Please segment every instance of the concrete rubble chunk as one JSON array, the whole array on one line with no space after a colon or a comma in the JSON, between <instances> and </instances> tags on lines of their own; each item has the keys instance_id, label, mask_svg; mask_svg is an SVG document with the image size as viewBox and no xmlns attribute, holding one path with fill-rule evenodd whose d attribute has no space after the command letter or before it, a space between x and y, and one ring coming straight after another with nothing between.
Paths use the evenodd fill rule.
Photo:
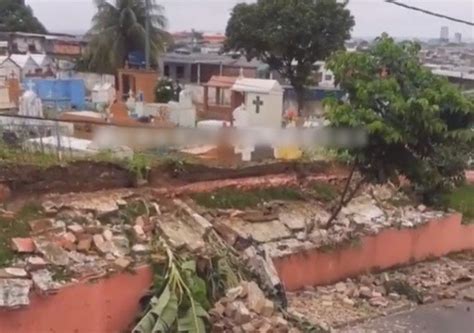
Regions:
<instances>
[{"instance_id":1,"label":"concrete rubble chunk","mask_svg":"<svg viewBox=\"0 0 474 333\"><path fill-rule=\"evenodd\" d=\"M69 208L72 210L79 211L94 212L98 216L103 216L118 211L119 207L117 201L121 200L127 193L120 191L115 191L104 193L98 192L93 194L89 193L83 195L75 194L72 201L68 196L61 196L61 203L65 208Z\"/></svg>"},{"instance_id":2,"label":"concrete rubble chunk","mask_svg":"<svg viewBox=\"0 0 474 333\"><path fill-rule=\"evenodd\" d=\"M247 323L251 320L251 315L249 310L242 301L235 301L233 304L235 311L234 317L236 324L241 325Z\"/></svg>"},{"instance_id":3,"label":"concrete rubble chunk","mask_svg":"<svg viewBox=\"0 0 474 333\"><path fill-rule=\"evenodd\" d=\"M57 290L61 287L60 283L53 280L53 276L51 272L50 271L46 269L41 269L43 270L39 270L32 273L32 280L35 288L41 292L44 293L52 293L57 292Z\"/></svg>"},{"instance_id":4,"label":"concrete rubble chunk","mask_svg":"<svg viewBox=\"0 0 474 333\"><path fill-rule=\"evenodd\" d=\"M247 290L241 285L234 288L227 290L226 295L227 298L231 301L238 299L236 298L241 298L246 296L247 292Z\"/></svg>"},{"instance_id":5,"label":"concrete rubble chunk","mask_svg":"<svg viewBox=\"0 0 474 333\"><path fill-rule=\"evenodd\" d=\"M244 251L244 257L248 262L248 264L260 277L265 286L271 289L277 288L281 285L281 281L271 258L268 250L264 251L263 256L259 254L255 247L251 246Z\"/></svg>"},{"instance_id":6,"label":"concrete rubble chunk","mask_svg":"<svg viewBox=\"0 0 474 333\"><path fill-rule=\"evenodd\" d=\"M265 305L265 300L266 302L265 296L259 287L256 283L252 281L253 282L248 282L246 287L247 291L247 297L249 309L257 313L261 314L263 309Z\"/></svg>"},{"instance_id":7,"label":"concrete rubble chunk","mask_svg":"<svg viewBox=\"0 0 474 333\"><path fill-rule=\"evenodd\" d=\"M34 242L37 249L43 256L47 261L54 265L63 266L67 266L69 262L69 258L67 252L60 246L46 239L40 238L34 238Z\"/></svg>"},{"instance_id":8,"label":"concrete rubble chunk","mask_svg":"<svg viewBox=\"0 0 474 333\"><path fill-rule=\"evenodd\" d=\"M21 268L11 267L9 267L4 269L5 273L9 275L10 277L15 278L24 278L28 276L28 274L25 269Z\"/></svg>"},{"instance_id":9,"label":"concrete rubble chunk","mask_svg":"<svg viewBox=\"0 0 474 333\"><path fill-rule=\"evenodd\" d=\"M99 234L95 234L92 238L94 246L100 253L105 254L111 251L111 243L106 241L103 236Z\"/></svg>"},{"instance_id":10,"label":"concrete rubble chunk","mask_svg":"<svg viewBox=\"0 0 474 333\"><path fill-rule=\"evenodd\" d=\"M133 227L134 235L135 239L140 242L142 242L146 241L147 237L144 231L142 226L138 225L134 225Z\"/></svg>"},{"instance_id":11,"label":"concrete rubble chunk","mask_svg":"<svg viewBox=\"0 0 474 333\"><path fill-rule=\"evenodd\" d=\"M347 286L344 282L340 282L335 285L335 287L337 292L342 293L346 292L347 288Z\"/></svg>"},{"instance_id":12,"label":"concrete rubble chunk","mask_svg":"<svg viewBox=\"0 0 474 333\"><path fill-rule=\"evenodd\" d=\"M29 270L34 270L46 267L47 266L47 262L41 257L37 256L31 256L33 257L28 257L27 261L27 265Z\"/></svg>"},{"instance_id":13,"label":"concrete rubble chunk","mask_svg":"<svg viewBox=\"0 0 474 333\"><path fill-rule=\"evenodd\" d=\"M142 244L135 244L132 248L132 252L136 254L146 254L150 252L150 247L148 245Z\"/></svg>"},{"instance_id":14,"label":"concrete rubble chunk","mask_svg":"<svg viewBox=\"0 0 474 333\"><path fill-rule=\"evenodd\" d=\"M187 204L183 201L179 199L174 199L174 204L175 204L182 209L198 224L201 229L202 235L200 236L203 236L209 232L213 227L211 223L205 218L199 214Z\"/></svg>"},{"instance_id":15,"label":"concrete rubble chunk","mask_svg":"<svg viewBox=\"0 0 474 333\"><path fill-rule=\"evenodd\" d=\"M166 214L153 219L157 224L158 229L174 249L181 249L185 247L190 251L194 252L202 250L205 246L202 236L202 230L193 223L187 223L183 220L187 217L180 218L170 214Z\"/></svg>"},{"instance_id":16,"label":"concrete rubble chunk","mask_svg":"<svg viewBox=\"0 0 474 333\"><path fill-rule=\"evenodd\" d=\"M14 308L22 306L29 305L30 302L29 297L29 292L32 286L32 281L23 279L0 279L0 307Z\"/></svg>"},{"instance_id":17,"label":"concrete rubble chunk","mask_svg":"<svg viewBox=\"0 0 474 333\"><path fill-rule=\"evenodd\" d=\"M92 245L92 236L88 235L88 237L85 237L79 240L76 248L78 251L85 252L89 251Z\"/></svg>"},{"instance_id":18,"label":"concrete rubble chunk","mask_svg":"<svg viewBox=\"0 0 474 333\"><path fill-rule=\"evenodd\" d=\"M247 211L238 216L247 222L254 223L261 223L274 221L279 219L278 215L275 213L257 210L255 211Z\"/></svg>"},{"instance_id":19,"label":"concrete rubble chunk","mask_svg":"<svg viewBox=\"0 0 474 333\"><path fill-rule=\"evenodd\" d=\"M11 248L15 251L19 253L33 253L35 250L35 245L32 238L12 238L11 241Z\"/></svg>"},{"instance_id":20,"label":"concrete rubble chunk","mask_svg":"<svg viewBox=\"0 0 474 333\"><path fill-rule=\"evenodd\" d=\"M307 219L307 217L303 215L303 213L296 211L283 211L285 212L280 212L279 216L279 220L291 230L294 231L298 231L306 229L308 217Z\"/></svg>"},{"instance_id":21,"label":"concrete rubble chunk","mask_svg":"<svg viewBox=\"0 0 474 333\"><path fill-rule=\"evenodd\" d=\"M276 311L274 302L266 298L262 291L256 283L252 282L242 282L238 287L228 290L225 296L215 303L214 308L209 311L212 328L211 332L283 332L288 332L293 328L289 322L283 318L281 314ZM297 329L292 332L299 332Z\"/></svg>"},{"instance_id":22,"label":"concrete rubble chunk","mask_svg":"<svg viewBox=\"0 0 474 333\"><path fill-rule=\"evenodd\" d=\"M104 230L102 235L105 240L107 241L111 241L113 237L113 234L111 230L109 229L105 229L107 230Z\"/></svg>"},{"instance_id":23,"label":"concrete rubble chunk","mask_svg":"<svg viewBox=\"0 0 474 333\"><path fill-rule=\"evenodd\" d=\"M131 261L125 258L119 258L115 260L114 264L120 269L125 269L129 267L131 263Z\"/></svg>"},{"instance_id":24,"label":"concrete rubble chunk","mask_svg":"<svg viewBox=\"0 0 474 333\"><path fill-rule=\"evenodd\" d=\"M113 237L111 241L113 246L112 247L112 254L118 258L123 257L129 254L130 254L130 242L127 237L119 235Z\"/></svg>"},{"instance_id":25,"label":"concrete rubble chunk","mask_svg":"<svg viewBox=\"0 0 474 333\"><path fill-rule=\"evenodd\" d=\"M84 227L78 224L72 224L67 227L67 230L75 234L75 235L82 234L84 231Z\"/></svg>"},{"instance_id":26,"label":"concrete rubble chunk","mask_svg":"<svg viewBox=\"0 0 474 333\"><path fill-rule=\"evenodd\" d=\"M244 239L250 237L256 241L260 243L264 243L278 240L286 238L291 237L291 232L287 229L285 225L278 220L268 222L256 223L248 223L241 219L237 218L229 219L222 220L219 222L227 227L240 237Z\"/></svg>"}]
</instances>

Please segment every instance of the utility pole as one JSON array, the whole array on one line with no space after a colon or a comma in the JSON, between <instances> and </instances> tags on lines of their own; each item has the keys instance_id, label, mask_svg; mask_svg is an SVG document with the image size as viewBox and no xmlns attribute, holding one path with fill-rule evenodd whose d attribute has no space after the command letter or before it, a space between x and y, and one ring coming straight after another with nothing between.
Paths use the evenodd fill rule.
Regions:
<instances>
[{"instance_id":1,"label":"utility pole","mask_svg":"<svg viewBox=\"0 0 474 333\"><path fill-rule=\"evenodd\" d=\"M145 26L146 33L145 48L145 55L146 69L150 71L150 0L145 0L146 10L146 21Z\"/></svg>"}]
</instances>

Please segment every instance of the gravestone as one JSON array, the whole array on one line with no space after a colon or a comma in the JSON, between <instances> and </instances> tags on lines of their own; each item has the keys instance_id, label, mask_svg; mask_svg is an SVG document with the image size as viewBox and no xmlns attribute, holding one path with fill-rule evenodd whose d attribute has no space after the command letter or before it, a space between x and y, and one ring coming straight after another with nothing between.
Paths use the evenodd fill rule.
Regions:
<instances>
[{"instance_id":1,"label":"gravestone","mask_svg":"<svg viewBox=\"0 0 474 333\"><path fill-rule=\"evenodd\" d=\"M179 97L179 102L170 102L168 103L170 111L170 121L179 126L188 128L196 126L196 110L192 102L192 92L186 89L180 92Z\"/></svg>"},{"instance_id":2,"label":"gravestone","mask_svg":"<svg viewBox=\"0 0 474 333\"><path fill-rule=\"evenodd\" d=\"M29 81L27 90L24 92L20 98L19 105L19 115L24 116L44 118L42 104L41 100L36 94L33 90L35 84L31 81Z\"/></svg>"},{"instance_id":3,"label":"gravestone","mask_svg":"<svg viewBox=\"0 0 474 333\"><path fill-rule=\"evenodd\" d=\"M232 88L233 92L244 94L244 103L233 111L233 117L234 121L233 123L236 128L243 131L247 129L252 133L262 133L262 130L271 129L282 129L283 95L283 90L279 83L275 80L255 79L248 79L240 76L236 81ZM235 153L242 154L242 160L247 161L259 159L273 158L273 148L256 145L257 142L252 142L245 139L247 135L243 134L238 137L242 138L235 148Z\"/></svg>"},{"instance_id":4,"label":"gravestone","mask_svg":"<svg viewBox=\"0 0 474 333\"><path fill-rule=\"evenodd\" d=\"M135 108L136 102L136 98L135 100L134 94L132 90L129 91L129 96L126 102L126 105L129 111L133 112Z\"/></svg>"},{"instance_id":5,"label":"gravestone","mask_svg":"<svg viewBox=\"0 0 474 333\"><path fill-rule=\"evenodd\" d=\"M110 103L110 101L115 99L115 95L116 93L114 88L112 84L110 83L102 83L104 84L99 83L99 84L94 85L91 95L92 102L95 104L106 104Z\"/></svg>"}]
</instances>

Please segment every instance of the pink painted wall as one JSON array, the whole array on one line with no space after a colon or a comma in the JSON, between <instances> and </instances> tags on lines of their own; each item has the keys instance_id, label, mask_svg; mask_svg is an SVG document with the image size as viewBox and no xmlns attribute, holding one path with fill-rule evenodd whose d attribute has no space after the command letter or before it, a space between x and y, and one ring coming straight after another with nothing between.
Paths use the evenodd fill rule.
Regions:
<instances>
[{"instance_id":1,"label":"pink painted wall","mask_svg":"<svg viewBox=\"0 0 474 333\"><path fill-rule=\"evenodd\" d=\"M455 214L438 221L433 221L419 228L402 230L392 229L386 230L377 235L363 238L360 246L344 248L330 252L322 252L316 249L273 259L274 263L279 275L287 290L292 291L300 289L306 286L312 286L328 284L365 272L372 270L386 269L394 266L407 264L413 261L419 261L432 257L437 257L458 251L474 249L474 226L465 226L461 224L462 218L461 214Z\"/></svg>"},{"instance_id":2,"label":"pink painted wall","mask_svg":"<svg viewBox=\"0 0 474 333\"><path fill-rule=\"evenodd\" d=\"M33 295L29 306L21 309L8 311L0 311L0 332L6 333L109 333L127 332L127 328L134 320L139 311L138 301L144 295L150 286L152 279L152 275L149 267L144 267L137 270L136 274L122 273L94 283L81 283L64 288L55 295L43 296Z\"/></svg>"}]
</instances>

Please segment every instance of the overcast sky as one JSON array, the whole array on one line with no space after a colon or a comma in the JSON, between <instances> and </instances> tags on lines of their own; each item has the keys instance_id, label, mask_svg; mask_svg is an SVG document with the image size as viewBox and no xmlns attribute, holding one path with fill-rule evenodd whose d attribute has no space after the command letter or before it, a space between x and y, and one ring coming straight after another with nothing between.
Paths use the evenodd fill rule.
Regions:
<instances>
[{"instance_id":1,"label":"overcast sky","mask_svg":"<svg viewBox=\"0 0 474 333\"><path fill-rule=\"evenodd\" d=\"M449 27L451 38L455 32L462 32L463 38L474 39L474 27L457 23L415 12L386 3L382 0L349 0L349 7L355 17L356 23L353 35L357 37L376 36L384 32L399 37L439 37L440 28L444 25ZM167 28L171 31L177 31L193 29L214 32L223 32L231 10L235 4L243 1L235 0L158 0L164 7L169 23ZM25 0L28 4L32 6L36 14L49 30L53 32L84 32L89 28L91 18L95 11L93 0ZM474 22L474 0L398 0L403 2L454 17Z\"/></svg>"}]
</instances>

